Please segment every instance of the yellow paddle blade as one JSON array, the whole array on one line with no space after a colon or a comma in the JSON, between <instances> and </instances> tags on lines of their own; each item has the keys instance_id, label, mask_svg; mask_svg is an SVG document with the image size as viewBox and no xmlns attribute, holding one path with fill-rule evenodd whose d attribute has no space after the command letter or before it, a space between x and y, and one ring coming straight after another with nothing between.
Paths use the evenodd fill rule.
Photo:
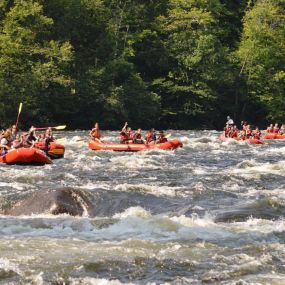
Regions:
<instances>
[{"instance_id":1,"label":"yellow paddle blade","mask_svg":"<svg viewBox=\"0 0 285 285\"><path fill-rule=\"evenodd\" d=\"M66 142L66 138L64 137L65 138L56 139L56 143L61 144L65 144Z\"/></svg>"},{"instance_id":2,"label":"yellow paddle blade","mask_svg":"<svg viewBox=\"0 0 285 285\"><path fill-rule=\"evenodd\" d=\"M170 133L166 135L165 134L165 138L167 138L171 137L171 133Z\"/></svg>"},{"instance_id":3,"label":"yellow paddle blade","mask_svg":"<svg viewBox=\"0 0 285 285\"><path fill-rule=\"evenodd\" d=\"M19 113L21 112L23 103L20 103L19 106L18 114Z\"/></svg>"},{"instance_id":4,"label":"yellow paddle blade","mask_svg":"<svg viewBox=\"0 0 285 285\"><path fill-rule=\"evenodd\" d=\"M61 126L51 127L54 129L58 130L62 130L66 128L66 125L59 125Z\"/></svg>"}]
</instances>

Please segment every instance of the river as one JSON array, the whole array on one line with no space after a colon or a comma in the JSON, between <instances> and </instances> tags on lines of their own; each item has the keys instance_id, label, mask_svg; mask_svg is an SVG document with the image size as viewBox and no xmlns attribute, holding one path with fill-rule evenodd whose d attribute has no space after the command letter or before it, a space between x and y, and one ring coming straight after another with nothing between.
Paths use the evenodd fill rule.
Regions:
<instances>
[{"instance_id":1,"label":"river","mask_svg":"<svg viewBox=\"0 0 285 285\"><path fill-rule=\"evenodd\" d=\"M68 215L55 216L46 214L15 217L0 215L0 284L195 284L285 284L285 141L269 141L264 145L255 145L233 141L221 143L218 139L219 133L215 131L169 131L171 138L179 138L185 146L174 151L154 151L133 153L97 152L89 150L87 146L87 131L59 132L57 137L67 137L65 158L56 160L53 165L37 166L15 166L1 165L0 198L2 205L27 197L38 190L70 187L85 191L100 198L100 213L96 216L73 217ZM116 140L119 133L106 131L104 135L106 140Z\"/></svg>"}]
</instances>

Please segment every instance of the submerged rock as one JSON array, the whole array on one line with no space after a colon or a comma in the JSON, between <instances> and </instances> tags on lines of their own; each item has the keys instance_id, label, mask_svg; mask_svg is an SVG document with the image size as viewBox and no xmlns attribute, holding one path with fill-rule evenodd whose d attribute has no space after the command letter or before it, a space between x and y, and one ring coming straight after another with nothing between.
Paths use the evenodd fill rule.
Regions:
<instances>
[{"instance_id":1,"label":"submerged rock","mask_svg":"<svg viewBox=\"0 0 285 285\"><path fill-rule=\"evenodd\" d=\"M60 214L68 214L74 216L82 216L85 214L87 215L90 207L92 206L91 200L87 192L75 189L69 188L62 188L60 189L54 189L39 191L34 192L30 197L20 201L14 205L9 208L4 210L3 213L5 215L9 215L16 216L20 215L43 214L51 214L55 215Z\"/></svg>"}]
</instances>

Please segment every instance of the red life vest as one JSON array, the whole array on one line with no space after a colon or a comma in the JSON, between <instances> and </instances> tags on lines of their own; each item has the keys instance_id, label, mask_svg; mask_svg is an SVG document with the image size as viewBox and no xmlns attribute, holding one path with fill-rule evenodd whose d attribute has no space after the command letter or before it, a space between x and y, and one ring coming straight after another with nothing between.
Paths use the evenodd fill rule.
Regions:
<instances>
[{"instance_id":1,"label":"red life vest","mask_svg":"<svg viewBox=\"0 0 285 285\"><path fill-rule=\"evenodd\" d=\"M146 139L146 143L149 143L153 141L153 135L150 131L148 134L147 132Z\"/></svg>"},{"instance_id":2,"label":"red life vest","mask_svg":"<svg viewBox=\"0 0 285 285\"><path fill-rule=\"evenodd\" d=\"M274 132L274 128L272 127L268 127L267 130L268 133L273 133Z\"/></svg>"},{"instance_id":3,"label":"red life vest","mask_svg":"<svg viewBox=\"0 0 285 285\"><path fill-rule=\"evenodd\" d=\"M124 132L121 132L120 135L120 142L122 143L126 143L129 139L128 135Z\"/></svg>"}]
</instances>

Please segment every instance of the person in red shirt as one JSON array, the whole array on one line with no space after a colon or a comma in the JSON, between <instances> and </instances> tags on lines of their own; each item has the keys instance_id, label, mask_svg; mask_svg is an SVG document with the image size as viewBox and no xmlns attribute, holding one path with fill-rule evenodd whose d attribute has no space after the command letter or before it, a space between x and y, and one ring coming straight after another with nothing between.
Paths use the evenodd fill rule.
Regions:
<instances>
[{"instance_id":1,"label":"person in red shirt","mask_svg":"<svg viewBox=\"0 0 285 285\"><path fill-rule=\"evenodd\" d=\"M164 132L163 131L159 131L159 134L156 142L157 144L162 143L164 143L168 141L166 137L165 136Z\"/></svg>"},{"instance_id":2,"label":"person in red shirt","mask_svg":"<svg viewBox=\"0 0 285 285\"><path fill-rule=\"evenodd\" d=\"M274 124L270 124L267 128L266 132L267 130L267 133L273 133L274 128L273 125Z\"/></svg>"},{"instance_id":3,"label":"person in red shirt","mask_svg":"<svg viewBox=\"0 0 285 285\"><path fill-rule=\"evenodd\" d=\"M237 138L238 136L238 129L236 125L234 125L232 129L231 129L229 133L229 137L233 138Z\"/></svg>"},{"instance_id":4,"label":"person in red shirt","mask_svg":"<svg viewBox=\"0 0 285 285\"><path fill-rule=\"evenodd\" d=\"M257 126L256 128L252 133L253 138L256 139L260 140L261 134L261 132Z\"/></svg>"},{"instance_id":5,"label":"person in red shirt","mask_svg":"<svg viewBox=\"0 0 285 285\"><path fill-rule=\"evenodd\" d=\"M157 142L156 141L156 135L154 130L153 128L149 130L146 135L146 144L153 143Z\"/></svg>"},{"instance_id":6,"label":"person in red shirt","mask_svg":"<svg viewBox=\"0 0 285 285\"><path fill-rule=\"evenodd\" d=\"M273 133L278 134L279 130L278 122L277 124L276 122L273 128Z\"/></svg>"}]
</instances>

